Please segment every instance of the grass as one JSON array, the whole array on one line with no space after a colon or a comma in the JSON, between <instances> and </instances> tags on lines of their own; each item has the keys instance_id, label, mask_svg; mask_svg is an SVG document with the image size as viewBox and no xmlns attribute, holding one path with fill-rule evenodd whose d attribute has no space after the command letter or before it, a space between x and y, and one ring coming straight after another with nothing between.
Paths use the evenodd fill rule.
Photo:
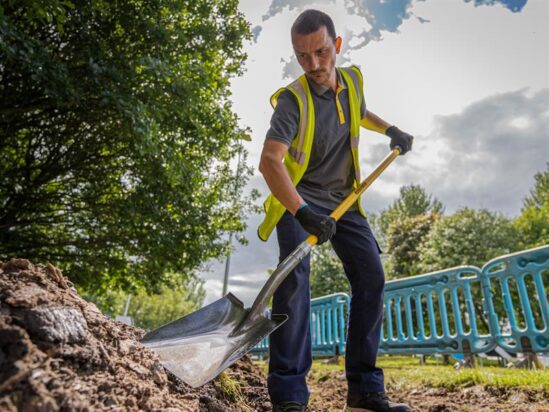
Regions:
<instances>
[{"instance_id":1,"label":"grass","mask_svg":"<svg viewBox=\"0 0 549 412\"><path fill-rule=\"evenodd\" d=\"M492 388L504 391L510 389L532 390L549 392L549 370L533 370L509 368L494 365L488 366L478 366L474 368L463 368L456 370L450 365L437 364L433 358L427 358L426 364L420 366L418 358L407 356L387 356L383 355L378 358L378 365L384 369L386 387L394 389L408 389L425 387L430 388L445 388L452 391L459 389L478 385L487 389ZM327 364L319 360L314 360L310 375L313 380L323 380L332 375L340 374L344 371L342 356L338 364ZM258 362L263 368L266 373L266 366L265 362Z\"/></svg>"},{"instance_id":2,"label":"grass","mask_svg":"<svg viewBox=\"0 0 549 412\"><path fill-rule=\"evenodd\" d=\"M428 387L442 387L451 390L478 385L488 388L509 389L513 388L522 389L528 389L549 391L549 371L520 369L495 366L478 366L474 368L463 368L456 370L450 365L436 365L433 359L429 359L425 365L419 365L419 359L405 356L381 356L378 363L385 371L387 385L411 387L421 386Z\"/></svg>"},{"instance_id":3,"label":"grass","mask_svg":"<svg viewBox=\"0 0 549 412\"><path fill-rule=\"evenodd\" d=\"M227 398L233 402L238 400L241 396L241 386L240 382L233 378L226 372L222 372L218 377L216 383L220 388Z\"/></svg>"},{"instance_id":4,"label":"grass","mask_svg":"<svg viewBox=\"0 0 549 412\"><path fill-rule=\"evenodd\" d=\"M242 394L242 382L241 382L234 378L226 371L223 371L214 382L215 385L221 389L221 390L228 399L233 402L238 402L241 409L249 412L253 412L253 409L249 407L246 403L244 398Z\"/></svg>"}]
</instances>

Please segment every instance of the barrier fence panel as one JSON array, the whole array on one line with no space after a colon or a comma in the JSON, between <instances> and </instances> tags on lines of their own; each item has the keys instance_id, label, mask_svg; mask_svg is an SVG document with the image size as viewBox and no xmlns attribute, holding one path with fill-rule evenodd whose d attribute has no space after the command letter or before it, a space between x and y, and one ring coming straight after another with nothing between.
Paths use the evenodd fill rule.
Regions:
<instances>
[{"instance_id":1,"label":"barrier fence panel","mask_svg":"<svg viewBox=\"0 0 549 412\"><path fill-rule=\"evenodd\" d=\"M348 295L344 293L338 293L319 298L311 299L311 318L310 320L313 356L332 356L345 353L346 331L347 315L350 303L350 299Z\"/></svg>"},{"instance_id":2,"label":"barrier fence panel","mask_svg":"<svg viewBox=\"0 0 549 412\"><path fill-rule=\"evenodd\" d=\"M347 315L350 303L350 299L348 295L344 293L337 293L311 300L311 307L310 324L313 356L333 356L345 353ZM267 336L251 350L251 354L262 355L267 355L269 346L269 340Z\"/></svg>"},{"instance_id":3,"label":"barrier fence panel","mask_svg":"<svg viewBox=\"0 0 549 412\"><path fill-rule=\"evenodd\" d=\"M252 354L263 356L263 355L267 355L269 351L269 337L267 336L258 343L250 352Z\"/></svg>"},{"instance_id":4,"label":"barrier fence panel","mask_svg":"<svg viewBox=\"0 0 549 412\"><path fill-rule=\"evenodd\" d=\"M548 302L549 278L549 245L499 257L488 262L482 269L487 287L486 297L493 314L491 321L493 335L497 338L497 344L507 351L513 353L549 352L549 306Z\"/></svg>"},{"instance_id":5,"label":"barrier fence panel","mask_svg":"<svg viewBox=\"0 0 549 412\"><path fill-rule=\"evenodd\" d=\"M387 282L385 288L384 304L385 314L382 337L380 344L380 353L401 354L460 353L477 353L491 350L495 345L495 339L490 335L489 324L482 303L482 286L480 269L474 266L463 266L437 272Z\"/></svg>"},{"instance_id":6,"label":"barrier fence panel","mask_svg":"<svg viewBox=\"0 0 549 412\"><path fill-rule=\"evenodd\" d=\"M463 266L417 276L386 282L384 300L384 320L379 352L391 354L471 354L489 352L498 346L511 353L549 352L549 245L499 257L489 262L480 269L474 266ZM310 322L313 356L331 356L344 353L346 340L346 325L350 302L349 296L343 292L311 300ZM268 338L264 338L251 352L258 354L268 353Z\"/></svg>"}]
</instances>

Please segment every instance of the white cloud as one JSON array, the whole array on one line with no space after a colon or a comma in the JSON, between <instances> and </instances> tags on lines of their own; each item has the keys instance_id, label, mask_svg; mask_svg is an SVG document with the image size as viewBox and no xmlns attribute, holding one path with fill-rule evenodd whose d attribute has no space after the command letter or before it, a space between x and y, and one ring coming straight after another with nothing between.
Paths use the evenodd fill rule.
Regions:
<instances>
[{"instance_id":1,"label":"white cloud","mask_svg":"<svg viewBox=\"0 0 549 412\"><path fill-rule=\"evenodd\" d=\"M446 149L447 165L437 164L438 176L446 175L445 179L436 179L441 186L440 198L454 208L460 206L485 207L503 212L511 216L518 214L524 198L534 184L534 173L543 169L549 158L549 117L542 114L549 105L549 88L531 94L524 90L496 95L482 100L470 106L460 114L437 119L437 127L432 137L441 140ZM515 115L520 119L530 119L518 128L508 125Z\"/></svg>"},{"instance_id":2,"label":"white cloud","mask_svg":"<svg viewBox=\"0 0 549 412\"><path fill-rule=\"evenodd\" d=\"M472 104L459 113L435 118L435 127L428 136L423 137L419 150L430 142L436 142L437 155L428 162L422 161L421 157L414 152L410 153L409 163L401 165L394 177L398 182L420 184L447 205L447 212L451 213L461 207L486 208L503 212L509 216L514 216L519 213L522 201L533 185L535 172L545 168L545 164L549 159L549 117L543 114L549 104L549 88L532 93L524 90L493 95ZM528 123L522 121L520 129L509 124L518 119L528 119Z\"/></svg>"},{"instance_id":3,"label":"white cloud","mask_svg":"<svg viewBox=\"0 0 549 412\"><path fill-rule=\"evenodd\" d=\"M365 86L366 100L371 109L415 134L426 134L433 126L433 116L458 112L472 102L493 94L528 87L536 89L549 87L549 2L541 0L528 2L521 13L512 13L503 7L476 7L471 3L464 3L460 0L414 2L413 12L430 20L429 24L422 24L415 19L405 20L399 29L399 33L385 33L382 42L372 42L361 50L352 52L351 60L361 65L365 75Z\"/></svg>"}]
</instances>

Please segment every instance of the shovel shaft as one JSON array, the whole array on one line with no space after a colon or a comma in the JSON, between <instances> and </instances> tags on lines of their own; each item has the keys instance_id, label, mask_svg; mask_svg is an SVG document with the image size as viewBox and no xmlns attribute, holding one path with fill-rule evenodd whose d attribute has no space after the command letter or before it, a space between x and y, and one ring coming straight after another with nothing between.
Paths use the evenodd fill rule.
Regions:
<instances>
[{"instance_id":1,"label":"shovel shaft","mask_svg":"<svg viewBox=\"0 0 549 412\"><path fill-rule=\"evenodd\" d=\"M297 248L280 263L271 275L263 287L252 305L248 319L252 320L257 318L263 316L269 300L271 298L278 287L292 270L310 253L312 246L307 241L303 241Z\"/></svg>"},{"instance_id":2,"label":"shovel shaft","mask_svg":"<svg viewBox=\"0 0 549 412\"><path fill-rule=\"evenodd\" d=\"M318 240L316 236L311 235L305 240L298 247L279 264L259 293L250 310L248 320L250 320L263 316L269 300L271 298L278 287L288 275L310 252ZM341 218L346 211L358 200L360 196L400 153L400 148L395 148L391 152L360 184L330 215L337 221Z\"/></svg>"}]
</instances>

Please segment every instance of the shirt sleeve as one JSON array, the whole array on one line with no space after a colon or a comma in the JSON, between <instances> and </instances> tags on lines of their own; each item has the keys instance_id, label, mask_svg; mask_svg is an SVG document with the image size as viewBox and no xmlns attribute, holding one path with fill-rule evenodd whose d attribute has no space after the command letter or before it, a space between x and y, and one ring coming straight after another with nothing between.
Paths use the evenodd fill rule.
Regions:
<instances>
[{"instance_id":1,"label":"shirt sleeve","mask_svg":"<svg viewBox=\"0 0 549 412\"><path fill-rule=\"evenodd\" d=\"M290 146L294 138L296 137L299 125L299 107L295 97L292 92L288 90L284 90L278 97L278 101L270 122L270 127L266 134L266 139L274 139Z\"/></svg>"}]
</instances>

